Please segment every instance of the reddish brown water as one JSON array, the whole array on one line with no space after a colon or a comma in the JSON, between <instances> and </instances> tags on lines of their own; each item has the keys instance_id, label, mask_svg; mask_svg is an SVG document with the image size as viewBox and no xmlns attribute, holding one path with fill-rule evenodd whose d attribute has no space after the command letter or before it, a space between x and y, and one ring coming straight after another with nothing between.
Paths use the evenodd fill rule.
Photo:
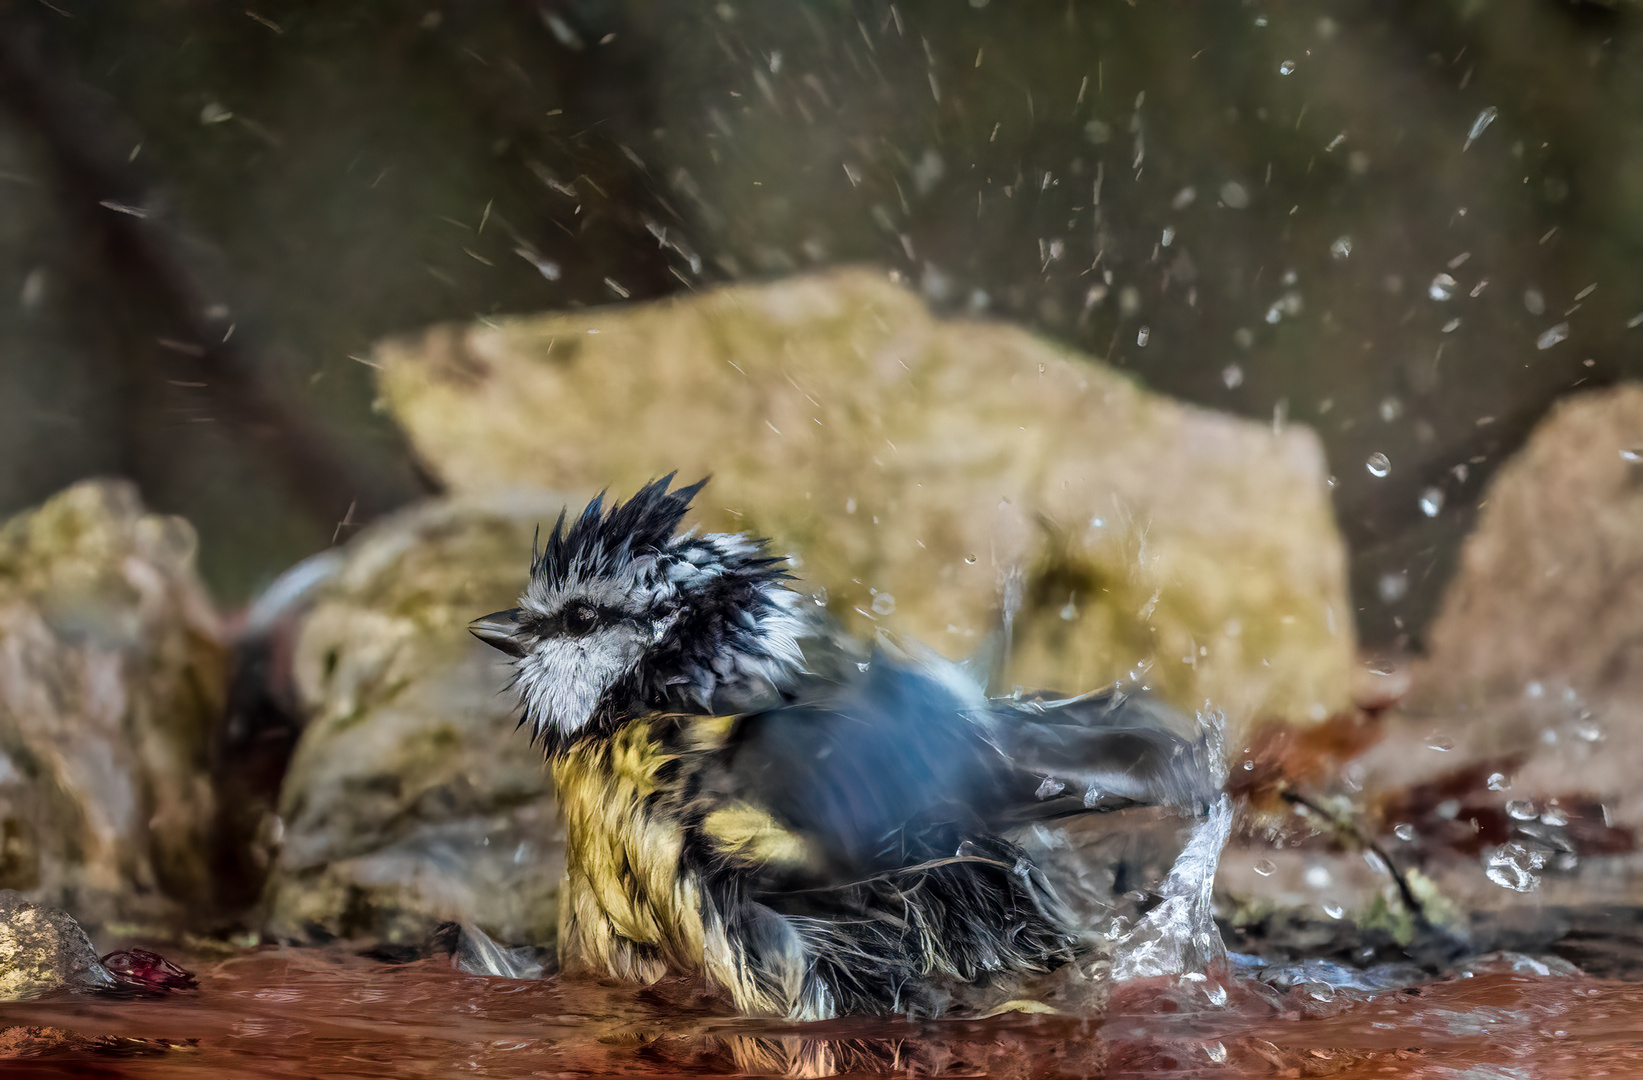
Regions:
<instances>
[{"instance_id":1,"label":"reddish brown water","mask_svg":"<svg viewBox=\"0 0 1643 1080\"><path fill-rule=\"evenodd\" d=\"M856 1021L804 1027L726 1019L687 985L675 983L639 992L568 980L518 982L461 975L435 960L397 966L322 950L269 950L195 966L200 989L155 1000L70 998L1 1007L0 1075L122 1077L503 1077L736 1074L742 1064L799 1059L858 1074L1041 1077L1155 1076L1438 1077L1473 1080L1561 1077L1643 1077L1643 984L1489 974L1352 1000L1340 991L1324 1001L1301 990L1282 995L1233 989L1229 1006L1192 1005L1192 996L1154 986L1126 986L1101 1022L1016 1014L985 1021Z\"/></svg>"}]
</instances>

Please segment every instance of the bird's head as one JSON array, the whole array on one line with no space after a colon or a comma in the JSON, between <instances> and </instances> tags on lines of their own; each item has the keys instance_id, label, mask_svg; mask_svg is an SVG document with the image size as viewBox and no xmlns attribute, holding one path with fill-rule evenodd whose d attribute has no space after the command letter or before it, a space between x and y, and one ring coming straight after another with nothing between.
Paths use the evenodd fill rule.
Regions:
<instances>
[{"instance_id":1,"label":"bird's head","mask_svg":"<svg viewBox=\"0 0 1643 1080\"><path fill-rule=\"evenodd\" d=\"M786 687L804 671L799 640L812 630L799 594L788 588L783 559L769 555L763 542L741 534L675 534L691 500L706 481L670 491L671 475L641 488L630 500L606 508L601 494L568 527L563 513L546 543L535 552L529 583L516 607L477 619L469 628L478 638L514 658L515 687L534 735L552 744L605 729L643 710L707 711L726 698Z\"/></svg>"}]
</instances>

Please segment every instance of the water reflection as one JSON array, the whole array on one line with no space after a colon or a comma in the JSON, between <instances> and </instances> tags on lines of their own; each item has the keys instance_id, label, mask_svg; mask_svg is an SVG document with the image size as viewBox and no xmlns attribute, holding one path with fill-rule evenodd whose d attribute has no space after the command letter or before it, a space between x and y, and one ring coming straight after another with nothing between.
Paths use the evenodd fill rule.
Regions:
<instances>
[{"instance_id":1,"label":"water reflection","mask_svg":"<svg viewBox=\"0 0 1643 1080\"><path fill-rule=\"evenodd\" d=\"M462 975L436 959L395 966L331 950L269 949L214 963L198 963L200 990L162 1000L113 1002L78 997L6 1007L0 1050L9 1067L33 1064L41 1074L68 1071L127 1077L447 1076L460 1073L493 1077L771 1073L1053 1077L1276 1075L1409 1077L1566 1075L1575 1070L1633 1075L1643 1068L1643 986L1568 975L1569 965L1514 956L1479 960L1446 981L1384 989L1415 974L1316 963L1267 968L1263 979L1143 980L1118 986L1102 1019L1017 1014L963 1021L845 1020L809 1026L728 1018L692 983L671 980L641 991L572 980L515 981Z\"/></svg>"}]
</instances>

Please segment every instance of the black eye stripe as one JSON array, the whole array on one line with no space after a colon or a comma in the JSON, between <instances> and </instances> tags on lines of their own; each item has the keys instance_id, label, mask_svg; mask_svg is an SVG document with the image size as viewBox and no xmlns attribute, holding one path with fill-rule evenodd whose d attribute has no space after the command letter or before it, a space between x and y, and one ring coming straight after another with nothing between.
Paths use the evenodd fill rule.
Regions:
<instances>
[{"instance_id":1,"label":"black eye stripe","mask_svg":"<svg viewBox=\"0 0 1643 1080\"><path fill-rule=\"evenodd\" d=\"M545 635L582 636L612 625L626 617L623 613L611 608L582 601L571 601L553 615L543 619L541 632Z\"/></svg>"}]
</instances>

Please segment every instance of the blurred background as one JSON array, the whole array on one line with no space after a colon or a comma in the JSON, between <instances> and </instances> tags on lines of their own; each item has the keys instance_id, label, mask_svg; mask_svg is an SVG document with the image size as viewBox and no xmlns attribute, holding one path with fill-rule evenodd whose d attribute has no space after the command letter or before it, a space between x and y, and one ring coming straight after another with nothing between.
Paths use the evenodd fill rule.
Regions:
<instances>
[{"instance_id":1,"label":"blurred background","mask_svg":"<svg viewBox=\"0 0 1643 1080\"><path fill-rule=\"evenodd\" d=\"M602 0L407 3L0 0L0 513L15 513L88 474L133 477L148 504L196 523L204 575L220 603L240 604L284 569L431 487L374 403L369 350L378 339L440 321L634 301L838 264L870 263L912 284L937 308L1022 323L1134 373L1149 387L1269 422L1312 425L1327 445L1363 643L1417 648L1486 480L1560 394L1640 374L1643 333L1643 10L1631 2L1433 0L1194 4L1004 0L682 0L664 5Z\"/></svg>"}]
</instances>

